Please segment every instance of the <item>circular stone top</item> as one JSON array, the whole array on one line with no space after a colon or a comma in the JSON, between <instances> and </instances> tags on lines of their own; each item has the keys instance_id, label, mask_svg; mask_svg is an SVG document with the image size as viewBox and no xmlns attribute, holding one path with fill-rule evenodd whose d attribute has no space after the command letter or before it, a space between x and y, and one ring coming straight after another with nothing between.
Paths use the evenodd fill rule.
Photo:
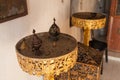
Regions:
<instances>
[{"instance_id":1,"label":"circular stone top","mask_svg":"<svg viewBox=\"0 0 120 80\"><path fill-rule=\"evenodd\" d=\"M77 42L76 39L75 39L71 36L66 34L60 33L59 37L58 35L58 39L57 41L53 41L48 37L50 36L48 32L43 32L45 33L41 33L35 34L42 40L42 44L40 48L39 47L40 52L39 54L41 55L37 56L39 55L35 55L35 54L32 50L32 37L33 35L28 36L20 40L16 45L16 49L18 53L24 56L32 58L43 58L41 59L49 58L53 58L61 56L69 53L74 50L77 46Z\"/></svg>"},{"instance_id":2,"label":"circular stone top","mask_svg":"<svg viewBox=\"0 0 120 80\"><path fill-rule=\"evenodd\" d=\"M84 19L92 19L93 20L105 18L106 16L103 14L90 12L79 12L72 15L72 16L77 18Z\"/></svg>"}]
</instances>

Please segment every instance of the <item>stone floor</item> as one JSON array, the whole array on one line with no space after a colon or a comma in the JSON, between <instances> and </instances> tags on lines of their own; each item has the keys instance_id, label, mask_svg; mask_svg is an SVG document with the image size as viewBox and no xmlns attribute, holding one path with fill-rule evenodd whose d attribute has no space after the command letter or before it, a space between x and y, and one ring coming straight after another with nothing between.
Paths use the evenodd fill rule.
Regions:
<instances>
[{"instance_id":1,"label":"stone floor","mask_svg":"<svg viewBox=\"0 0 120 80\"><path fill-rule=\"evenodd\" d=\"M101 80L120 80L120 62L112 60L109 60L109 63L104 63L103 67L104 65L104 68L103 73L101 77Z\"/></svg>"},{"instance_id":2,"label":"stone floor","mask_svg":"<svg viewBox=\"0 0 120 80\"><path fill-rule=\"evenodd\" d=\"M116 52L109 51L108 55L109 53L109 61L107 64L104 60L104 62L103 69L104 67L103 74L101 76L101 80L120 80L120 53L116 53Z\"/></svg>"}]
</instances>

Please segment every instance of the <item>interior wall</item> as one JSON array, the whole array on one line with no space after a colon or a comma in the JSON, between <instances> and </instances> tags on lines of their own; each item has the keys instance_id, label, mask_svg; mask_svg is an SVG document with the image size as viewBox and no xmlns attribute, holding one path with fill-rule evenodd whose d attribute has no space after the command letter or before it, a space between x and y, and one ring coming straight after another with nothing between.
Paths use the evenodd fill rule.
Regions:
<instances>
[{"instance_id":1,"label":"interior wall","mask_svg":"<svg viewBox=\"0 0 120 80\"><path fill-rule=\"evenodd\" d=\"M60 28L61 30L61 32L68 33L70 34L69 22L70 6L70 0L64 0L63 4L61 1L62 0L28 0L28 15L23 17L18 18L13 20L8 21L0 24L0 64L0 80L42 80L42 77L37 77L31 76L28 74L22 71L22 70L19 66L18 62L17 61L15 50L15 45L19 40L25 36L32 34L32 30L33 28L36 29L37 32L43 32L48 31L53 22L53 18L55 17L56 18L56 22Z\"/></svg>"},{"instance_id":2,"label":"interior wall","mask_svg":"<svg viewBox=\"0 0 120 80\"><path fill-rule=\"evenodd\" d=\"M80 40L80 29L79 29L75 27L70 28L69 26L70 10L70 0L63 0L63 3L61 2L62 0L29 0L27 1L28 5L28 15L23 17L18 18L13 20L8 21L0 24L0 64L0 80L42 80L42 77L39 78L39 77L30 76L30 75L22 71L18 64L15 51L15 44L22 38L27 35L28 35L32 34L32 30L33 28L36 29L36 32L43 32L48 31L53 22L53 18L55 17L56 18L56 22L60 28L61 30L61 32L73 35L77 40ZM79 6L78 4L76 7L77 2L73 2L73 6L74 4L76 6L75 10L76 11L97 11L93 8L96 7L95 0L89 0L91 1L85 0L83 0L84 6L82 10L79 9L80 4ZM71 0L74 1L76 0Z\"/></svg>"},{"instance_id":3,"label":"interior wall","mask_svg":"<svg viewBox=\"0 0 120 80\"><path fill-rule=\"evenodd\" d=\"M0 80L14 80L12 79L19 80L25 80L23 79L27 80L27 77L24 75L27 75L23 73L18 65L15 52L15 46L16 42L24 36L28 34L29 28L29 23L27 23L27 20L28 16L24 17L23 17L13 20L3 23L0 24L0 64L1 62L0 67Z\"/></svg>"},{"instance_id":4,"label":"interior wall","mask_svg":"<svg viewBox=\"0 0 120 80\"><path fill-rule=\"evenodd\" d=\"M69 21L70 7L70 0L64 0L63 4L61 1L63 0L50 0L52 1L46 0L48 1L40 0L35 1L33 0L29 0L29 15L30 21L29 19L30 26L30 30L31 32L34 27L38 32L41 32L48 31L50 27L53 23L53 18L57 19L56 20L56 24L60 27L61 32L66 33L70 33L70 29L68 23L69 25Z\"/></svg>"}]
</instances>

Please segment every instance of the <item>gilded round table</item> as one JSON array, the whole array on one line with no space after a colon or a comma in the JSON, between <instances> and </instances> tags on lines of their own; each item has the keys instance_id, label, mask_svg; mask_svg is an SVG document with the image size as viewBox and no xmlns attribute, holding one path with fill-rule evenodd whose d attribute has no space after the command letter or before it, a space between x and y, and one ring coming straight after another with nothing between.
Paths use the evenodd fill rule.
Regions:
<instances>
[{"instance_id":1,"label":"gilded round table","mask_svg":"<svg viewBox=\"0 0 120 80\"><path fill-rule=\"evenodd\" d=\"M79 13L74 13L72 16L72 25L77 26L75 27L83 28L84 32L84 44L88 46L89 46L90 34L91 29L99 29L104 27L105 25L106 20L106 16L105 15L100 13L86 12L77 12Z\"/></svg>"},{"instance_id":2,"label":"gilded round table","mask_svg":"<svg viewBox=\"0 0 120 80\"><path fill-rule=\"evenodd\" d=\"M78 50L77 47L77 41L71 36L66 34L60 33L57 41L54 41L49 38L50 36L51 35L47 32L42 32L44 33L37 33L36 35L41 39L42 43L40 48L39 49L39 55L34 54L34 52L32 50L32 41L33 35L30 35L25 37L19 41L16 45L16 49L17 57L19 64L23 71L24 71L30 74L39 76L43 75L44 76L44 80L54 80L54 75L58 75L63 72L66 72L75 65L77 57Z\"/></svg>"}]
</instances>

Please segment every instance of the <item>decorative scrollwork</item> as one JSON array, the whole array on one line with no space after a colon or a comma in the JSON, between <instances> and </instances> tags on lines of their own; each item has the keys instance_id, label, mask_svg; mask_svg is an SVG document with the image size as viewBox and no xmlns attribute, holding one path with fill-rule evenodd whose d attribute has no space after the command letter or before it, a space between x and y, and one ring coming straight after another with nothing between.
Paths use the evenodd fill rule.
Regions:
<instances>
[{"instance_id":1,"label":"decorative scrollwork","mask_svg":"<svg viewBox=\"0 0 120 80\"><path fill-rule=\"evenodd\" d=\"M58 57L46 59L43 59L31 58L21 55L18 51L17 54L18 61L23 71L24 71L30 74L40 76L40 75L51 74L58 75L63 72L66 72L75 65L77 57L77 52L78 54L77 50L77 46L73 51L65 55Z\"/></svg>"}]
</instances>

